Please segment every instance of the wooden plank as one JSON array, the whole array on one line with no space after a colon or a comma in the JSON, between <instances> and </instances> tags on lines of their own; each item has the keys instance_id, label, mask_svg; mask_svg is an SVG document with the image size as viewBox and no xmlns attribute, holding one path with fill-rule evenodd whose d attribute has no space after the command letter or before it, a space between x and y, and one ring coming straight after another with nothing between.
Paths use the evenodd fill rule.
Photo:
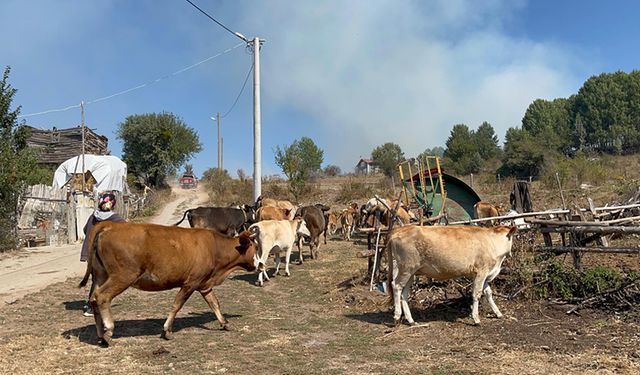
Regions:
<instances>
[{"instance_id":1,"label":"wooden plank","mask_svg":"<svg viewBox=\"0 0 640 375\"><path fill-rule=\"evenodd\" d=\"M557 210L551 210L535 212L524 213L510 216L509 215L505 215L488 218L467 220L461 221L451 222L448 224L453 225L468 224L481 222L493 220L510 220L529 217L548 215L552 214L556 215L560 215L569 213L569 210Z\"/></svg>"},{"instance_id":2,"label":"wooden plank","mask_svg":"<svg viewBox=\"0 0 640 375\"><path fill-rule=\"evenodd\" d=\"M566 226L562 226L554 227L549 226L545 227L542 227L538 230L543 233L591 233L610 234L614 233L631 234L640 234L640 226L600 226L602 227L594 226L578 226L572 227Z\"/></svg>"},{"instance_id":3,"label":"wooden plank","mask_svg":"<svg viewBox=\"0 0 640 375\"><path fill-rule=\"evenodd\" d=\"M542 251L546 251L553 252L557 254L561 254L566 253L579 251L580 252L603 253L614 253L631 254L635 254L640 253L640 247L636 248L630 247L631 248L619 247L588 247L566 246L545 246L545 247L538 248Z\"/></svg>"},{"instance_id":4,"label":"wooden plank","mask_svg":"<svg viewBox=\"0 0 640 375\"><path fill-rule=\"evenodd\" d=\"M543 225L554 226L601 226L613 224L617 224L631 222L638 220L640 220L640 216L634 216L630 217L612 220L595 222L591 221L574 221L558 220L536 219L525 219L525 221L531 224Z\"/></svg>"}]
</instances>

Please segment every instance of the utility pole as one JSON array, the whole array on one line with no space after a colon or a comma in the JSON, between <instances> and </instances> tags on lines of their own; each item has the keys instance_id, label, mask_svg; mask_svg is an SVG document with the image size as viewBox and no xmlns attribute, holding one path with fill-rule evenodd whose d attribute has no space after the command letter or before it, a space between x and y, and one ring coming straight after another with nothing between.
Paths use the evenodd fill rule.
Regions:
<instances>
[{"instance_id":1,"label":"utility pole","mask_svg":"<svg viewBox=\"0 0 640 375\"><path fill-rule=\"evenodd\" d=\"M223 159L224 141L223 143L224 139L222 137L221 139L221 143L220 143L222 151L221 154L220 160L221 170L224 169L223 164Z\"/></svg>"},{"instance_id":2,"label":"utility pole","mask_svg":"<svg viewBox=\"0 0 640 375\"><path fill-rule=\"evenodd\" d=\"M221 143L220 122L220 113L218 112L216 117L217 121L217 135L218 155L218 159L217 163L218 171L220 172L222 167L221 156Z\"/></svg>"},{"instance_id":3,"label":"utility pole","mask_svg":"<svg viewBox=\"0 0 640 375\"><path fill-rule=\"evenodd\" d=\"M255 203L261 194L261 117L260 94L260 50L261 44L265 40L260 40L257 36L252 40L254 55L254 83L253 87L254 101L254 172L253 176L254 180L254 189L253 198Z\"/></svg>"},{"instance_id":4,"label":"utility pole","mask_svg":"<svg viewBox=\"0 0 640 375\"><path fill-rule=\"evenodd\" d=\"M81 162L82 170L81 168L82 174L82 188L83 194L86 190L85 167L85 132L84 109L84 101L81 101L80 105L81 107L81 128L82 150L82 164Z\"/></svg>"}]
</instances>

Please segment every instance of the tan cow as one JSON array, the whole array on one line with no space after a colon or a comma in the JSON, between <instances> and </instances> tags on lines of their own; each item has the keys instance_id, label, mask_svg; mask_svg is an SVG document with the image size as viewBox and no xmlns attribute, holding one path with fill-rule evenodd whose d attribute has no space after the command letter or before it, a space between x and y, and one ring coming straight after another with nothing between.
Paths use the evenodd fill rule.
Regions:
<instances>
[{"instance_id":1,"label":"tan cow","mask_svg":"<svg viewBox=\"0 0 640 375\"><path fill-rule=\"evenodd\" d=\"M349 241L351 240L351 235L353 230L355 211L350 207L343 210L340 215L339 219L341 226L342 235L344 240Z\"/></svg>"},{"instance_id":2,"label":"tan cow","mask_svg":"<svg viewBox=\"0 0 640 375\"><path fill-rule=\"evenodd\" d=\"M333 212L326 212L325 215L326 227L325 232L329 235L334 235L337 230L339 219L338 221L338 216Z\"/></svg>"},{"instance_id":3,"label":"tan cow","mask_svg":"<svg viewBox=\"0 0 640 375\"><path fill-rule=\"evenodd\" d=\"M93 309L98 337L102 343L108 346L112 340L114 325L111 309L111 300L131 286L144 291L158 291L179 288L171 311L164 324L162 337L169 340L172 335L172 326L175 316L194 291L198 291L213 311L223 329L227 328L227 321L221 312L219 303L212 288L222 283L229 274L236 270L254 271L254 257L257 247L252 241L248 232L241 233L239 237L229 237L209 229L191 229L171 226L125 223L105 221L97 224L90 233L88 240L91 246L85 275L79 286L85 286L90 274L96 287L89 301Z\"/></svg>"},{"instance_id":4,"label":"tan cow","mask_svg":"<svg viewBox=\"0 0 640 375\"><path fill-rule=\"evenodd\" d=\"M408 324L414 324L408 304L408 296L414 275L422 275L438 280L445 280L465 276L473 279L473 299L471 316L475 324L479 324L478 303L480 297L484 294L496 316L501 317L502 315L492 298L492 290L488 284L500 273L502 262L511 251L512 239L517 227L498 227L486 228L474 226L403 226L393 230L389 237L387 247L390 287L389 292L394 303L394 322L399 324L403 311Z\"/></svg>"},{"instance_id":5,"label":"tan cow","mask_svg":"<svg viewBox=\"0 0 640 375\"><path fill-rule=\"evenodd\" d=\"M483 201L478 201L474 206L474 213L475 219L481 219L499 216L499 207L493 205L487 202ZM485 226L491 226L496 225L496 220L489 220L487 221L479 222L478 225Z\"/></svg>"},{"instance_id":6,"label":"tan cow","mask_svg":"<svg viewBox=\"0 0 640 375\"><path fill-rule=\"evenodd\" d=\"M296 211L297 207L290 202L286 200L278 200L271 198L265 198L259 197L256 203L256 208L263 207L276 207L286 211L288 215L287 219L293 219Z\"/></svg>"},{"instance_id":7,"label":"tan cow","mask_svg":"<svg viewBox=\"0 0 640 375\"><path fill-rule=\"evenodd\" d=\"M282 209L277 207L267 206L261 206L256 212L256 221L271 220L282 220L289 219L290 211Z\"/></svg>"},{"instance_id":8,"label":"tan cow","mask_svg":"<svg viewBox=\"0 0 640 375\"><path fill-rule=\"evenodd\" d=\"M290 276L289 265L291 254L297 235L310 235L305 222L301 217L297 217L293 220L265 220L251 225L249 229L252 238L255 238L258 245L258 250L255 256L255 263L259 272L257 284L263 286L265 279L269 280L266 270L266 263L270 253L274 252L276 268L272 276L276 276L279 271L280 261L280 251L285 251L285 272L286 276Z\"/></svg>"}]
</instances>

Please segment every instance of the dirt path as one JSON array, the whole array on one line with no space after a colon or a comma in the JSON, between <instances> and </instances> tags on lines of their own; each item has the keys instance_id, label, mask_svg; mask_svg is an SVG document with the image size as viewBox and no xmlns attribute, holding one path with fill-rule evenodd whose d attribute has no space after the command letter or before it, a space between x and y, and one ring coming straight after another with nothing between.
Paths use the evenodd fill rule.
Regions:
<instances>
[{"instance_id":1,"label":"dirt path","mask_svg":"<svg viewBox=\"0 0 640 375\"><path fill-rule=\"evenodd\" d=\"M51 284L63 281L71 277L80 279L86 270L86 263L80 262L79 257L81 243L55 247L48 246L28 248L3 256L0 260L0 306L10 304L30 293L37 292ZM208 197L201 185L198 189L188 190L177 188L172 189L172 200L155 215L146 222L165 225L170 225L180 220L185 209L204 204L208 201ZM179 225L189 227L186 221Z\"/></svg>"}]
</instances>

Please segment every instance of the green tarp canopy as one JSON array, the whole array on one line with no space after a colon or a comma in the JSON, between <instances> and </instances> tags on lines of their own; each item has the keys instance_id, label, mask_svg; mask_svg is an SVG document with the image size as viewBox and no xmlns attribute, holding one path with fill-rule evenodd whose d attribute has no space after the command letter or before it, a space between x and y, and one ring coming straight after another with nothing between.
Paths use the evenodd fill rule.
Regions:
<instances>
[{"instance_id":1,"label":"green tarp canopy","mask_svg":"<svg viewBox=\"0 0 640 375\"><path fill-rule=\"evenodd\" d=\"M474 212L474 205L481 200L475 191L463 181L449 174L442 172L443 181L446 193L446 205L447 217L451 221L469 220L473 218ZM425 212L429 216L437 215L441 210L443 205L441 192L441 188L439 181L437 169L432 169L431 172L435 188L433 190L430 182L428 169L424 171L426 197L424 197L420 185L420 181L419 174L416 174L410 179L403 181L407 190L408 194L413 195L413 191L408 184L414 183L416 195L414 199Z\"/></svg>"}]
</instances>

